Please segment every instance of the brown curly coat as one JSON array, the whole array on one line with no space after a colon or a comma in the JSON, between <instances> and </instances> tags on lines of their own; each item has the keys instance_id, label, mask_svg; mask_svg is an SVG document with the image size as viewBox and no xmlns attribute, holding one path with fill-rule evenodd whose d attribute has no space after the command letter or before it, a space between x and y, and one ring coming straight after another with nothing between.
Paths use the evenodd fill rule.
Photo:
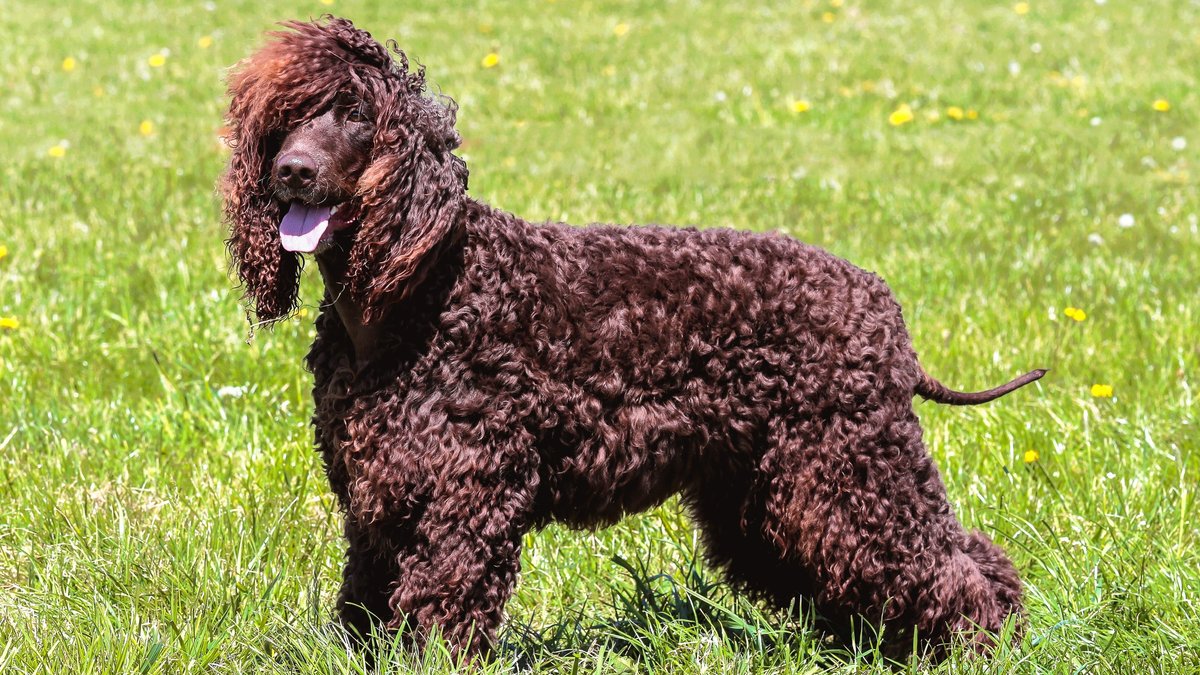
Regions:
<instances>
[{"instance_id":1,"label":"brown curly coat","mask_svg":"<svg viewBox=\"0 0 1200 675\"><path fill-rule=\"evenodd\" d=\"M327 289L307 365L315 375L316 437L330 481L344 511L348 551L338 611L346 625L365 635L377 619L422 641L435 626L455 645L473 652L489 646L517 579L522 535L555 520L578 528L603 526L680 494L704 534L710 560L743 590L781 605L805 597L837 626L859 616L883 623L897 643L943 645L958 635L986 646L1008 616L1021 613L1021 583L1003 552L980 533L965 532L954 516L911 405L914 392L950 403L979 403L1037 378L1040 371L978 396L950 392L923 373L898 308L883 280L823 251L779 235L717 230L533 224L469 199L465 164L451 152L458 142L452 102L426 94L424 74L341 18L318 22L290 24L231 76L229 121L234 152L223 185L233 261L258 319L275 322L295 309L301 259L281 248L279 186L269 178L280 146L348 92L369 104L375 130L366 164L344 206L349 222L317 256Z\"/></svg>"}]
</instances>

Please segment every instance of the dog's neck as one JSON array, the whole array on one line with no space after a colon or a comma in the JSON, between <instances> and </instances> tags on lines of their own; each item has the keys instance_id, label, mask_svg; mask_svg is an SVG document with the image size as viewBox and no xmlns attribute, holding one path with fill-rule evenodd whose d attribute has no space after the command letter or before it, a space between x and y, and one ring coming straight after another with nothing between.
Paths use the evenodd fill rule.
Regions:
<instances>
[{"instance_id":1,"label":"dog's neck","mask_svg":"<svg viewBox=\"0 0 1200 675\"><path fill-rule=\"evenodd\" d=\"M328 295L333 301L334 307L345 328L353 346L356 365L360 368L374 356L378 346L379 330L377 326L366 326L362 320L362 311L351 295L346 274L348 266L348 260L345 253L335 249L316 256Z\"/></svg>"}]
</instances>

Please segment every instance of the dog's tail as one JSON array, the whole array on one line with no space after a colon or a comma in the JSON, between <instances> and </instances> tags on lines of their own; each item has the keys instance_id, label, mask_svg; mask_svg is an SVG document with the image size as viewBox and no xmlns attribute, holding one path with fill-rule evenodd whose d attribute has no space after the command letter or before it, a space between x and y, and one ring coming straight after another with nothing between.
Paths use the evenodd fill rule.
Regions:
<instances>
[{"instance_id":1,"label":"dog's tail","mask_svg":"<svg viewBox=\"0 0 1200 675\"><path fill-rule=\"evenodd\" d=\"M985 403L1005 395L1015 390L1040 379L1046 374L1047 369L1036 369L1018 377L1000 386L980 392L962 392L953 390L947 387L922 370L921 378L915 389L915 393L926 399L944 404L957 405L975 405Z\"/></svg>"}]
</instances>

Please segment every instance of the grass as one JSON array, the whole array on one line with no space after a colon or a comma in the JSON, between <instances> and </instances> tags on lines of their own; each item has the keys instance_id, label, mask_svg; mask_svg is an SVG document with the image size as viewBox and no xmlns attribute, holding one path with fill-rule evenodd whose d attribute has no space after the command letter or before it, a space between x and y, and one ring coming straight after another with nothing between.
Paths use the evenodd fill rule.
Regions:
<instances>
[{"instance_id":1,"label":"grass","mask_svg":"<svg viewBox=\"0 0 1200 675\"><path fill-rule=\"evenodd\" d=\"M1029 630L1018 645L985 662L955 655L941 672L1195 672L1200 669L1200 533L1197 525L1200 218L1200 97L1197 81L1199 7L1192 2L1031 2L1023 15L1012 4L967 0L750 3L648 2L429 3L367 2L103 2L72 0L0 12L0 145L6 149L0 189L0 316L20 323L0 330L0 667L4 673L359 673L367 667L328 627L342 553L336 510L310 445L308 379L299 361L310 340L318 280L306 279L307 312L247 343L247 325L227 270L215 183L226 157L219 143L225 68L253 49L276 20L336 10L382 37L395 37L458 102L473 195L533 219L694 224L783 231L885 276L899 298L927 369L952 385L983 388L1036 365L1053 369L1039 386L980 409L919 406L928 441L962 521L988 533L1011 553L1027 585ZM517 662L537 672L908 672L929 667L919 660L887 665L869 643L850 650L827 643L804 614L771 614L729 593L702 563L695 535L675 502L596 534L551 528L529 536L497 673ZM384 661L397 671L442 672L458 669L440 644L419 658L383 644ZM915 119L894 127L888 117L904 103ZM1082 323L1063 315L1068 305L1087 311ZM1093 384L1111 385L1112 397L1093 397Z\"/></svg>"}]
</instances>

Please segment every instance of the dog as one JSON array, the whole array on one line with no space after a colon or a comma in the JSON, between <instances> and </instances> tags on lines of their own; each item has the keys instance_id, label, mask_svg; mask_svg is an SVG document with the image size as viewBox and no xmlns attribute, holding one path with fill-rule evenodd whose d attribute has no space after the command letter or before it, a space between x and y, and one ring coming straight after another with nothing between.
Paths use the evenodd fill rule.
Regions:
<instances>
[{"instance_id":1,"label":"dog","mask_svg":"<svg viewBox=\"0 0 1200 675\"><path fill-rule=\"evenodd\" d=\"M424 70L344 19L327 17L316 22L289 22L231 74L228 120L231 160L222 181L229 254L258 322L277 322L295 310L303 258L315 259L326 288L307 365L314 375L316 445L344 516L347 555L337 611L344 626L360 637L380 628L401 632L419 646L436 630L460 653L487 653L519 574L522 536L553 521L582 529L607 525L678 495L702 532L708 560L738 589L781 607L804 599L837 628L864 618L882 626L892 643L941 650L958 639L986 651L1008 618L1023 615L1019 575L998 546L957 522L912 407L915 394L948 404L981 404L1042 377L1037 369L993 390L968 394L948 389L922 370L894 298L882 280L828 253L781 235L724 230L531 223L469 198L453 101L428 93Z\"/></svg>"}]
</instances>

